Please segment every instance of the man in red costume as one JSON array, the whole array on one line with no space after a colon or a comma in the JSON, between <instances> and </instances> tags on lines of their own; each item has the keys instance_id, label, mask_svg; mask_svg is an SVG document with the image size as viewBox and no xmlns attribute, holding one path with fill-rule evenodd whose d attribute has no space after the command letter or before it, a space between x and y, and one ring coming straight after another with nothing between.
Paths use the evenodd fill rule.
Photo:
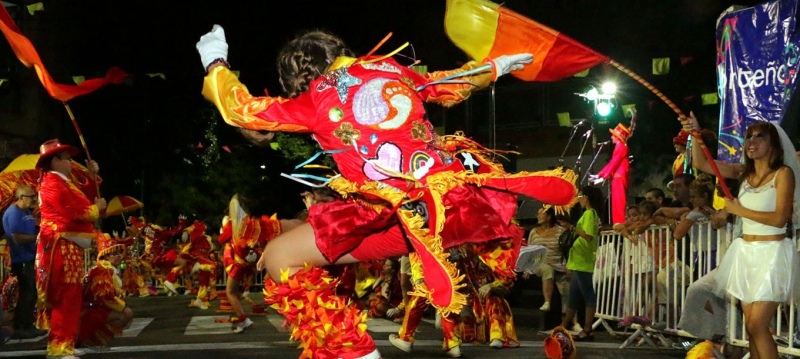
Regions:
<instances>
[{"instance_id":1,"label":"man in red costume","mask_svg":"<svg viewBox=\"0 0 800 359\"><path fill-rule=\"evenodd\" d=\"M80 330L78 338L78 342L85 345L97 347L103 347L109 343L116 334L120 334L124 328L128 327L134 316L133 312L126 304L124 300L124 293L118 273L118 267L122 262L126 251L124 243L108 236L104 236L98 243L98 253L96 265L88 272L83 280L83 308L81 314Z\"/></svg>"},{"instance_id":2,"label":"man in red costume","mask_svg":"<svg viewBox=\"0 0 800 359\"><path fill-rule=\"evenodd\" d=\"M684 169L686 160L686 148L688 141L689 134L685 131L681 130L678 135L673 138L673 144L675 149L678 154L675 159L672 166L672 173L673 177L678 175L684 173Z\"/></svg>"},{"instance_id":3,"label":"man in red costume","mask_svg":"<svg viewBox=\"0 0 800 359\"><path fill-rule=\"evenodd\" d=\"M74 354L82 354L74 347L79 328L81 305L81 281L84 269L84 249L90 247L93 240L103 235L94 229L93 223L99 219L100 212L106 208L106 201L101 198L89 199L69 178L71 170L71 156L78 155L78 150L71 146L62 144L55 139L46 142L40 146L40 157L35 166L43 171L39 190L41 218L41 227L38 240L36 262L37 271L38 311L37 326L41 329L50 329L46 354L48 358L75 358ZM95 176L98 170L97 164L92 161L88 166Z\"/></svg>"},{"instance_id":4,"label":"man in red costume","mask_svg":"<svg viewBox=\"0 0 800 359\"><path fill-rule=\"evenodd\" d=\"M626 195L628 186L629 162L628 157L629 153L627 141L632 132L624 125L620 123L615 128L610 130L615 147L611 159L601 171L595 175L590 175L590 181L594 184L602 184L607 178L612 178L611 183L611 212L612 224L621 223L625 222L626 200Z\"/></svg>"}]
</instances>

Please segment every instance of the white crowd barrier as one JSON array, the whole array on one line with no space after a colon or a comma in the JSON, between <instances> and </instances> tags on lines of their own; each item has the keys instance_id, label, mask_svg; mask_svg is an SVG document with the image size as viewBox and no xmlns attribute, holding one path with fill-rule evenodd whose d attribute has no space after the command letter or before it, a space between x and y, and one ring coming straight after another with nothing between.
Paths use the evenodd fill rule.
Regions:
<instances>
[{"instance_id":1,"label":"white crowd barrier","mask_svg":"<svg viewBox=\"0 0 800 359\"><path fill-rule=\"evenodd\" d=\"M690 284L712 271L721 260L732 239L732 226L714 230L708 221L698 221L686 237L675 240L668 226L653 226L637 236L637 244L615 231L604 231L600 234L594 276L594 285L597 295L596 321L593 328L603 327L614 336L628 336L620 348L646 343L652 346L672 347L674 338L695 338L692 334L678 328L688 288ZM797 310L794 303L780 306L772 327L781 354L800 356L800 334L795 345ZM727 318L718 318L726 322L727 333L726 341L734 346L748 347L743 316L737 302L729 301ZM616 324L624 320L630 322L634 331L620 331ZM705 308L692 308L699 311Z\"/></svg>"}]
</instances>

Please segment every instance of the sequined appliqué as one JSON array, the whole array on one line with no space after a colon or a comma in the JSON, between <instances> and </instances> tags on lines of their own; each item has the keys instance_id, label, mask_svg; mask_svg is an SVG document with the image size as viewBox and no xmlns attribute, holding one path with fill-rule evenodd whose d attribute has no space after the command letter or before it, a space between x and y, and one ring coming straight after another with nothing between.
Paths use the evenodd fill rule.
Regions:
<instances>
[{"instance_id":1,"label":"sequined appliqu\u00e9","mask_svg":"<svg viewBox=\"0 0 800 359\"><path fill-rule=\"evenodd\" d=\"M361 80L349 74L346 67L344 67L325 74L323 79L317 86L317 91L323 91L330 88L335 88L341 103L345 104L347 100L348 90L351 87L361 84Z\"/></svg>"},{"instance_id":2,"label":"sequined appliqu\u00e9","mask_svg":"<svg viewBox=\"0 0 800 359\"><path fill-rule=\"evenodd\" d=\"M414 103L411 98L416 95L412 90L398 81L381 78L372 80L360 87L354 96L352 109L354 117L359 124L370 126L376 126L382 129L394 129L403 125L408 119L413 109Z\"/></svg>"},{"instance_id":3,"label":"sequined appliqu\u00e9","mask_svg":"<svg viewBox=\"0 0 800 359\"><path fill-rule=\"evenodd\" d=\"M402 153L399 147L392 143L384 143L379 146L375 157L370 159L364 163L363 170L364 174L369 178L373 180L383 180L391 177L385 172L395 172L400 173L402 164Z\"/></svg>"},{"instance_id":4,"label":"sequined appliqu\u00e9","mask_svg":"<svg viewBox=\"0 0 800 359\"><path fill-rule=\"evenodd\" d=\"M412 134L412 139L424 141L426 142L430 140L428 136L428 131L424 123L420 121L416 121L412 123L411 135Z\"/></svg>"},{"instance_id":5,"label":"sequined appliqu\u00e9","mask_svg":"<svg viewBox=\"0 0 800 359\"><path fill-rule=\"evenodd\" d=\"M334 132L334 136L340 139L344 145L351 145L352 143L360 138L360 130L354 129L352 124L348 122L343 122Z\"/></svg>"},{"instance_id":6,"label":"sequined appliqu\u00e9","mask_svg":"<svg viewBox=\"0 0 800 359\"><path fill-rule=\"evenodd\" d=\"M335 108L330 109L328 114L329 118L332 122L338 122L342 120L344 116L344 113L342 109L337 107L333 107Z\"/></svg>"}]
</instances>

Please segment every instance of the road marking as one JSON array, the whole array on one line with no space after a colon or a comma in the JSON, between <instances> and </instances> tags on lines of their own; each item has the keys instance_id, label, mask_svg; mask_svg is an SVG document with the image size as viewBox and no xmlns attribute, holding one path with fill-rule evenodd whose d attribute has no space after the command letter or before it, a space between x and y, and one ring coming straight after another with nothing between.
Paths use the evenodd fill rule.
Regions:
<instances>
[{"instance_id":1,"label":"road marking","mask_svg":"<svg viewBox=\"0 0 800 359\"><path fill-rule=\"evenodd\" d=\"M227 334L231 334L231 323L217 323L215 320L220 316L193 316L190 322L186 327L184 335L208 335ZM225 319L229 317L221 317Z\"/></svg>"},{"instance_id":2,"label":"road marking","mask_svg":"<svg viewBox=\"0 0 800 359\"><path fill-rule=\"evenodd\" d=\"M283 316L275 315L269 315L268 314L267 319L271 325L272 323L273 327L275 327L278 332L289 332L289 327L284 327L283 323L284 325L285 320Z\"/></svg>"},{"instance_id":3,"label":"road marking","mask_svg":"<svg viewBox=\"0 0 800 359\"><path fill-rule=\"evenodd\" d=\"M382 333L398 333L401 327L401 325L393 322L393 321L382 318L367 318L367 329L369 332Z\"/></svg>"},{"instance_id":4,"label":"road marking","mask_svg":"<svg viewBox=\"0 0 800 359\"><path fill-rule=\"evenodd\" d=\"M134 318L131 324L128 328L124 330L122 334L117 336L118 337L126 338L137 337L145 327L151 323L155 318Z\"/></svg>"}]
</instances>

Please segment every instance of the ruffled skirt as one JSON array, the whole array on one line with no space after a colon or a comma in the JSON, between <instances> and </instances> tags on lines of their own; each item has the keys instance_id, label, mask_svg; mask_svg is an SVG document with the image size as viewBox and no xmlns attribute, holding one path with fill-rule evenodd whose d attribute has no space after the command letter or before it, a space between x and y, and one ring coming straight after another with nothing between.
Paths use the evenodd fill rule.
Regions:
<instances>
[{"instance_id":1,"label":"ruffled skirt","mask_svg":"<svg viewBox=\"0 0 800 359\"><path fill-rule=\"evenodd\" d=\"M793 241L788 238L778 241L759 241L749 242L737 237L730 245L717 271L715 293L722 297L729 295L736 298L745 303L750 303L758 301L783 302L797 301L800 297L800 259Z\"/></svg>"}]
</instances>

